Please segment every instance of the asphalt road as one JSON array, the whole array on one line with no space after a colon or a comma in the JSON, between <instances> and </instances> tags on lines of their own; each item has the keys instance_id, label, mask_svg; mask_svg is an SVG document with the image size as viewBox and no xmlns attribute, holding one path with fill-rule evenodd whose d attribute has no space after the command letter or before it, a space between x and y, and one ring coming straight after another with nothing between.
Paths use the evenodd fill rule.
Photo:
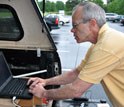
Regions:
<instances>
[{"instance_id":1,"label":"asphalt road","mask_svg":"<svg viewBox=\"0 0 124 107\"><path fill-rule=\"evenodd\" d=\"M58 50L59 55L61 60L63 72L66 72L77 67L78 64L80 64L81 60L84 58L88 48L90 47L91 43L88 42L77 44L75 39L74 39L73 35L70 31L72 27L71 24L71 16L65 16L69 18L70 18L70 23L60 27L60 29L55 30L51 31L51 34L54 41ZM93 86L82 96L85 97L95 99L106 99L108 104L112 107L112 106L107 97L101 85L102 84L97 84ZM107 22L109 26L113 28L122 32L124 32L124 26L123 26L119 23L117 23ZM67 103L65 106L65 103L61 103L61 106L63 107L67 107ZM92 104L90 104L89 107L96 107L96 105Z\"/></svg>"}]
</instances>

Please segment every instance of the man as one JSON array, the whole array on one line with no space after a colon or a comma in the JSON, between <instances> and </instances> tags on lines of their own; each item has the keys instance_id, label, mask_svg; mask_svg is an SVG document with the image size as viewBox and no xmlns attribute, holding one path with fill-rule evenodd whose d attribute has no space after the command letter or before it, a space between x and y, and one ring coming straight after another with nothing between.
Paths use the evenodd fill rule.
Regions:
<instances>
[{"instance_id":1,"label":"man","mask_svg":"<svg viewBox=\"0 0 124 107\"><path fill-rule=\"evenodd\" d=\"M29 84L32 79L34 81L30 88L29 92L40 98L52 99L56 100L72 98L76 97L80 97L84 92L94 84L102 83L103 86L107 95L114 107L124 107L124 34L108 27L106 23L105 14L104 10L102 8L91 2L83 2L75 7L73 11L72 18L72 23L73 27L71 31L74 33L75 40L79 43L88 41L93 44L88 51L85 58L81 63L76 69L58 76L48 79L32 78L29 80L27 84ZM56 89L45 90L44 86L49 85L62 85L64 84L66 86Z\"/></svg>"}]
</instances>

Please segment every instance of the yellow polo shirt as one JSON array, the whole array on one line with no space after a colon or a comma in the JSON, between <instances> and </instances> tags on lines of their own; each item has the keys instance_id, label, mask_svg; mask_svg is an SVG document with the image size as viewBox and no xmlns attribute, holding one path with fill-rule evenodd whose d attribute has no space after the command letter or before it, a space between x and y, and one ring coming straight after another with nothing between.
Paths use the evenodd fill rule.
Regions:
<instances>
[{"instance_id":1,"label":"yellow polo shirt","mask_svg":"<svg viewBox=\"0 0 124 107\"><path fill-rule=\"evenodd\" d=\"M95 84L99 83L103 83L102 84L107 95L114 107L124 107L124 34L113 29L108 27L106 23L100 30L98 36L98 40L96 44L91 46L88 51L85 58L78 67L77 69L80 71L79 78L84 81Z\"/></svg>"}]
</instances>

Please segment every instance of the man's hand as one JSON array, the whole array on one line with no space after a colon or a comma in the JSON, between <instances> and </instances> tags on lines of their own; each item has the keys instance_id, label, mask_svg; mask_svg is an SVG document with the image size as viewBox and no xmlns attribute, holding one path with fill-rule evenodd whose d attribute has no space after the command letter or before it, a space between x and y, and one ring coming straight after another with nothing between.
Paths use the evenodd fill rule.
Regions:
<instances>
[{"instance_id":1,"label":"man's hand","mask_svg":"<svg viewBox=\"0 0 124 107\"><path fill-rule=\"evenodd\" d=\"M34 82L30 85L30 89L32 87L34 87L38 84L40 83L42 86L46 86L46 81L43 79L37 77L33 78L30 78L27 83L28 86L32 80Z\"/></svg>"},{"instance_id":2,"label":"man's hand","mask_svg":"<svg viewBox=\"0 0 124 107\"><path fill-rule=\"evenodd\" d=\"M33 94L35 96L39 98L44 98L43 95L45 92L45 90L42 83L37 83L37 85L36 83L34 87L34 85L29 88L29 92Z\"/></svg>"}]
</instances>

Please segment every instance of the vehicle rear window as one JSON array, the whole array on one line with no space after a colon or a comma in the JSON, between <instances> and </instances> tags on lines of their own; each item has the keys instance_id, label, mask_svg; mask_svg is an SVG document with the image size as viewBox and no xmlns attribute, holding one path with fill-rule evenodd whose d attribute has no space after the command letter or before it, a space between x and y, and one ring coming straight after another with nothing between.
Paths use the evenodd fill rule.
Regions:
<instances>
[{"instance_id":1,"label":"vehicle rear window","mask_svg":"<svg viewBox=\"0 0 124 107\"><path fill-rule=\"evenodd\" d=\"M7 5L0 4L0 40L4 40L15 41L20 40L23 36L24 33L21 25L17 15L15 11L11 6Z\"/></svg>"},{"instance_id":2,"label":"vehicle rear window","mask_svg":"<svg viewBox=\"0 0 124 107\"><path fill-rule=\"evenodd\" d=\"M58 18L58 16L54 14L48 14L44 16L47 18Z\"/></svg>"}]
</instances>

